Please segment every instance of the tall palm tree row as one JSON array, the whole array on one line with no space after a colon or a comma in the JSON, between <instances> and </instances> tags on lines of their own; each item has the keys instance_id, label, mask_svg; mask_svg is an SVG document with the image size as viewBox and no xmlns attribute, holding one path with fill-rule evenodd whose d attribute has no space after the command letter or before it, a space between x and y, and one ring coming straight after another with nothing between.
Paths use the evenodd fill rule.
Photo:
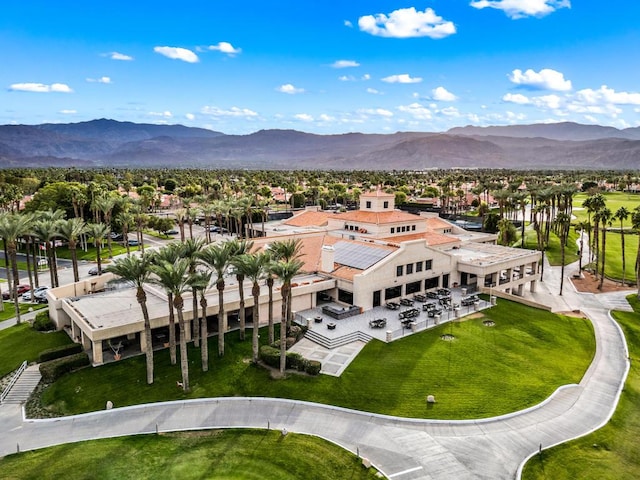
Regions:
<instances>
[{"instance_id":1,"label":"tall palm tree row","mask_svg":"<svg viewBox=\"0 0 640 480\"><path fill-rule=\"evenodd\" d=\"M621 285L625 285L626 269L625 242L624 222L629 218L630 214L629 210L624 206L620 206L614 215L614 219L619 220L620 222L621 247L622 253L622 274Z\"/></svg>"},{"instance_id":2,"label":"tall palm tree row","mask_svg":"<svg viewBox=\"0 0 640 480\"><path fill-rule=\"evenodd\" d=\"M9 287L14 303L17 323L21 323L20 310L17 289L19 282L19 274L17 258L17 246L19 239L27 233L30 229L31 217L27 215L22 215L15 213L5 213L0 216L0 237L4 240L4 244L7 252L7 272L11 272Z\"/></svg>"},{"instance_id":3,"label":"tall palm tree row","mask_svg":"<svg viewBox=\"0 0 640 480\"><path fill-rule=\"evenodd\" d=\"M234 268L239 291L239 304L240 340L244 341L245 337L246 321L244 286L244 280L245 276L242 270L238 266L237 260L243 255L249 253L253 247L253 241L240 240L234 239L228 243L231 250L231 264Z\"/></svg>"}]
</instances>

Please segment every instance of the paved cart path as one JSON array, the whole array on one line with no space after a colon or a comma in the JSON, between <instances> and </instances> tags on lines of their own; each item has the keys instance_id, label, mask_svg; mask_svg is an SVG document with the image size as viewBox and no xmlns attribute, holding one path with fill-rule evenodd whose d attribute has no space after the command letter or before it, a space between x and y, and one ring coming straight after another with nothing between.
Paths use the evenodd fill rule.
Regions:
<instances>
[{"instance_id":1,"label":"paved cart path","mask_svg":"<svg viewBox=\"0 0 640 480\"><path fill-rule=\"evenodd\" d=\"M142 433L207 428L244 427L270 428L317 435L327 439L367 458L390 479L511 479L516 477L523 462L539 450L584 435L604 425L613 413L628 370L627 350L622 332L608 314L610 304L624 306L624 293L599 295L577 293L566 281L562 299L545 293L546 288L554 289L559 283L559 269L547 268L544 281L536 295L538 302L545 297L556 310L579 309L588 315L594 326L597 342L596 356L580 384L562 387L543 403L528 410L490 419L470 421L442 421L405 419L360 412L336 407L281 399L255 398L233 398L203 399L142 405L49 420L23 420L20 406L0 405L0 455L67 442Z\"/></svg>"}]
</instances>

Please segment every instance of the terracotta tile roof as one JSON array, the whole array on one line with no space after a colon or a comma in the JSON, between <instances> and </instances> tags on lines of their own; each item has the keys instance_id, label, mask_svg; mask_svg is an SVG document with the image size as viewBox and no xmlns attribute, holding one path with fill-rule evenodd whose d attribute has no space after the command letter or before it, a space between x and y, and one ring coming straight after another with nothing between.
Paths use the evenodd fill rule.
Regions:
<instances>
[{"instance_id":1,"label":"terracotta tile roof","mask_svg":"<svg viewBox=\"0 0 640 480\"><path fill-rule=\"evenodd\" d=\"M323 234L315 234L317 235L305 236L289 235L275 238L271 237L255 239L253 252L264 248L264 246L280 240L286 240L291 238L296 239L300 239L302 246L300 259L303 263L302 272L314 272L320 270L321 260L321 251L324 239L329 236Z\"/></svg>"},{"instance_id":2,"label":"terracotta tile roof","mask_svg":"<svg viewBox=\"0 0 640 480\"><path fill-rule=\"evenodd\" d=\"M427 230L428 229L432 230L439 229L448 228L452 228L452 225L444 220L438 217L431 217L426 219Z\"/></svg>"},{"instance_id":3,"label":"terracotta tile roof","mask_svg":"<svg viewBox=\"0 0 640 480\"><path fill-rule=\"evenodd\" d=\"M450 237L445 235L433 232L424 232L420 233L385 237L381 239L393 244L399 244L406 241L425 240L428 245L432 246L450 243L460 243L459 239Z\"/></svg>"},{"instance_id":4,"label":"terracotta tile roof","mask_svg":"<svg viewBox=\"0 0 640 480\"><path fill-rule=\"evenodd\" d=\"M329 218L333 219L381 225L382 224L386 224L406 222L413 222L421 220L419 216L400 211L378 212L372 212L360 210L350 211L338 214L332 214Z\"/></svg>"},{"instance_id":5,"label":"terracotta tile roof","mask_svg":"<svg viewBox=\"0 0 640 480\"><path fill-rule=\"evenodd\" d=\"M306 211L297 214L283 222L283 224L291 226L299 227L316 226L326 226L328 222L328 218L331 214L324 212Z\"/></svg>"},{"instance_id":6,"label":"terracotta tile roof","mask_svg":"<svg viewBox=\"0 0 640 480\"><path fill-rule=\"evenodd\" d=\"M344 279L344 280L353 281L354 276L362 273L364 271L362 270L351 267L343 266L339 265L331 274L331 275L337 278Z\"/></svg>"}]
</instances>

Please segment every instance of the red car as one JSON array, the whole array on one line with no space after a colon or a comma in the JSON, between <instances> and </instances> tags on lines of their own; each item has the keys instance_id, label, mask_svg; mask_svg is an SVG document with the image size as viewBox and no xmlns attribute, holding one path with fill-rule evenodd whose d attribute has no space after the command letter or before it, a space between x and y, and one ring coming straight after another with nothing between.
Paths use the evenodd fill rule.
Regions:
<instances>
[{"instance_id":1,"label":"red car","mask_svg":"<svg viewBox=\"0 0 640 480\"><path fill-rule=\"evenodd\" d=\"M17 290L17 292L18 296L19 296L26 292L30 290L30 286L27 284L21 284L23 285L18 285ZM2 296L3 300L8 300L10 297L11 292L9 291L3 291Z\"/></svg>"}]
</instances>

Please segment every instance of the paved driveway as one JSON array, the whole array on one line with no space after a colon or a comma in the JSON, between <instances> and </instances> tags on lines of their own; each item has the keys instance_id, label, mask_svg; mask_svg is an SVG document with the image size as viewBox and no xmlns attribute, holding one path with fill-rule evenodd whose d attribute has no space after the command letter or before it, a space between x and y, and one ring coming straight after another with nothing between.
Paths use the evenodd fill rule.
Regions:
<instances>
[{"instance_id":1,"label":"paved driveway","mask_svg":"<svg viewBox=\"0 0 640 480\"><path fill-rule=\"evenodd\" d=\"M491 419L468 421L445 421L402 419L298 401L262 398L225 398L149 404L50 420L22 421L19 407L8 405L0 406L0 455L27 449L31 449L67 442L132 434L191 429L241 427L271 428L316 435L327 439L367 458L388 477L394 479L510 479L517 476L520 465L539 450L587 434L605 424L615 409L628 369L626 344L620 330L596 295L579 295L569 287L558 304L563 308L581 308L593 322L597 341L597 351L593 362L579 385L565 386L540 405L527 410ZM611 302L615 296L607 296L605 304Z\"/></svg>"}]
</instances>

